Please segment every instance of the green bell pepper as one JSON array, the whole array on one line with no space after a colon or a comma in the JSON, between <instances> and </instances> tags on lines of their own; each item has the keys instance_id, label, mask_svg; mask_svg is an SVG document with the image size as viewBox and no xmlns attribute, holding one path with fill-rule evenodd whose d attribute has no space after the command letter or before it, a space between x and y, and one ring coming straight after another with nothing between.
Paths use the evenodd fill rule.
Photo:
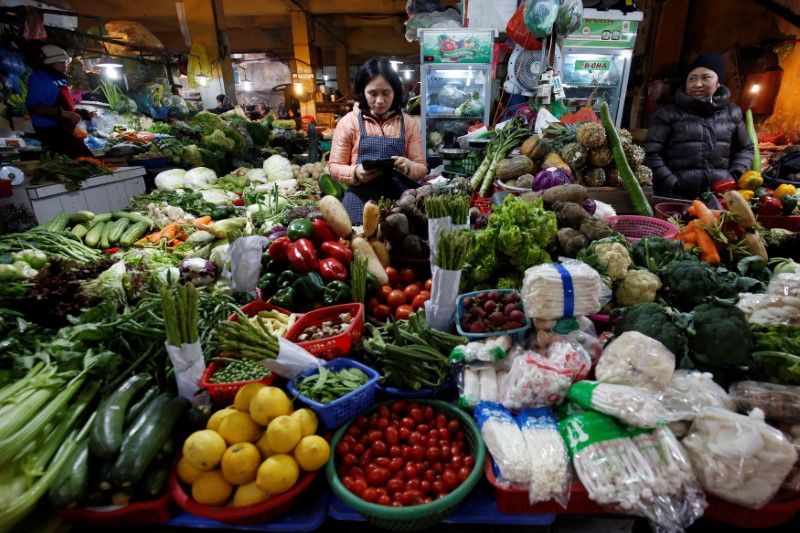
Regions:
<instances>
[{"instance_id":1,"label":"green bell pepper","mask_svg":"<svg viewBox=\"0 0 800 533\"><path fill-rule=\"evenodd\" d=\"M296 312L300 310L298 307L298 298L295 289L291 285L278 290L272 298L271 297L270 303L291 312Z\"/></svg>"},{"instance_id":2,"label":"green bell pepper","mask_svg":"<svg viewBox=\"0 0 800 533\"><path fill-rule=\"evenodd\" d=\"M316 272L309 272L302 275L292 284L298 299L298 303L302 302L310 308L313 303L319 300L322 295L325 286L322 277Z\"/></svg>"},{"instance_id":3,"label":"green bell pepper","mask_svg":"<svg viewBox=\"0 0 800 533\"><path fill-rule=\"evenodd\" d=\"M278 288L280 289L291 286L296 282L299 277L298 274L290 270L284 270L279 276L277 280Z\"/></svg>"},{"instance_id":4,"label":"green bell pepper","mask_svg":"<svg viewBox=\"0 0 800 533\"><path fill-rule=\"evenodd\" d=\"M323 305L326 306L338 305L348 303L352 301L352 294L350 285L344 281L334 280L329 283L325 288L323 296Z\"/></svg>"},{"instance_id":5,"label":"green bell pepper","mask_svg":"<svg viewBox=\"0 0 800 533\"><path fill-rule=\"evenodd\" d=\"M296 219L289 223L287 230L287 235L292 242L302 238L311 239L314 234L314 225L312 221L308 219Z\"/></svg>"},{"instance_id":6,"label":"green bell pepper","mask_svg":"<svg viewBox=\"0 0 800 533\"><path fill-rule=\"evenodd\" d=\"M273 272L279 274L283 273L286 269L286 265L276 261L270 261L266 266L266 272Z\"/></svg>"},{"instance_id":7,"label":"green bell pepper","mask_svg":"<svg viewBox=\"0 0 800 533\"><path fill-rule=\"evenodd\" d=\"M782 205L782 215L792 215L798 205L798 197L793 195L787 195L789 194L779 197Z\"/></svg>"},{"instance_id":8,"label":"green bell pepper","mask_svg":"<svg viewBox=\"0 0 800 533\"><path fill-rule=\"evenodd\" d=\"M376 276L369 272L366 272L366 294L372 294L377 293L381 285L379 281Z\"/></svg>"},{"instance_id":9,"label":"green bell pepper","mask_svg":"<svg viewBox=\"0 0 800 533\"><path fill-rule=\"evenodd\" d=\"M274 295L278 290L278 280L279 274L272 272L266 272L259 280L258 285L262 292L262 295L264 298L268 298Z\"/></svg>"}]
</instances>

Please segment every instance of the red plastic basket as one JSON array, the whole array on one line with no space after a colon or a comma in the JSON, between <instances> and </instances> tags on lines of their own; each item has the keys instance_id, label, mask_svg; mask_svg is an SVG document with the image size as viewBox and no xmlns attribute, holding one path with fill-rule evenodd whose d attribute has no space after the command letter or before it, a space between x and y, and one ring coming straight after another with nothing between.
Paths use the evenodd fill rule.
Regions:
<instances>
[{"instance_id":1,"label":"red plastic basket","mask_svg":"<svg viewBox=\"0 0 800 533\"><path fill-rule=\"evenodd\" d=\"M800 215L777 215L773 216L757 215L756 219L764 228L769 229L779 228L794 232L800 230Z\"/></svg>"},{"instance_id":2,"label":"red plastic basket","mask_svg":"<svg viewBox=\"0 0 800 533\"><path fill-rule=\"evenodd\" d=\"M177 474L177 459L170 472L169 482L170 494L179 507L190 514L232 525L251 525L262 524L273 520L288 512L296 501L298 497L315 479L318 471L310 472L302 472L296 484L286 492L272 497L261 503L240 507L217 507L201 504L193 500L186 491Z\"/></svg>"},{"instance_id":3,"label":"red plastic basket","mask_svg":"<svg viewBox=\"0 0 800 533\"><path fill-rule=\"evenodd\" d=\"M286 315L290 315L291 312L282 308L261 300L256 300L241 307L241 312L247 316L252 317L265 310L273 310ZM232 313L227 320L232 321L238 321L238 313Z\"/></svg>"},{"instance_id":4,"label":"red plastic basket","mask_svg":"<svg viewBox=\"0 0 800 533\"><path fill-rule=\"evenodd\" d=\"M79 508L55 510L56 514L63 517L74 525L86 527L98 527L128 524L160 523L168 521L171 517L172 511L172 500L169 490L161 497L154 500L131 503L123 507L110 506L108 511L95 510L91 508Z\"/></svg>"},{"instance_id":5,"label":"red plastic basket","mask_svg":"<svg viewBox=\"0 0 800 533\"><path fill-rule=\"evenodd\" d=\"M789 521L800 509L800 494L793 492L787 492L783 497L779 494L774 500L758 510L744 507L725 501L711 494L705 494L709 505L704 513L704 517L741 528L769 528L781 525Z\"/></svg>"},{"instance_id":6,"label":"red plastic basket","mask_svg":"<svg viewBox=\"0 0 800 533\"><path fill-rule=\"evenodd\" d=\"M287 333L286 338L302 347L312 354L328 360L349 355L362 336L363 328L364 305L359 303L350 303L322 308L305 314L297 320ZM295 341L301 333L311 326L320 326L323 322L330 321L338 322L341 313L350 313L353 318L349 328L341 334L318 340L299 342Z\"/></svg>"},{"instance_id":7,"label":"red plastic basket","mask_svg":"<svg viewBox=\"0 0 800 533\"><path fill-rule=\"evenodd\" d=\"M491 458L487 458L484 470L486 478L495 490L496 504L500 512L510 514L586 514L609 513L618 512L611 506L602 506L590 499L586 490L580 483L573 483L567 509L553 500L541 502L531 505L529 501L528 490L510 489L500 485L493 470Z\"/></svg>"},{"instance_id":8,"label":"red plastic basket","mask_svg":"<svg viewBox=\"0 0 800 533\"><path fill-rule=\"evenodd\" d=\"M657 218L634 215L620 215L618 216L608 217L605 219L611 226L613 230L618 232L625 236L629 242L634 242L646 236L657 236L669 239L674 239L678 234L678 227L666 221Z\"/></svg>"},{"instance_id":9,"label":"red plastic basket","mask_svg":"<svg viewBox=\"0 0 800 533\"><path fill-rule=\"evenodd\" d=\"M477 196L472 199L472 206L476 207L480 210L482 214L487 214L491 213L492 209L491 200L490 198L482 198Z\"/></svg>"},{"instance_id":10,"label":"red plastic basket","mask_svg":"<svg viewBox=\"0 0 800 533\"><path fill-rule=\"evenodd\" d=\"M238 390L250 383L259 382L269 386L273 381L275 376L272 372L267 376L261 379L229 383L212 383L210 380L212 375L219 370L225 367L227 363L218 361L212 361L202 376L200 384L202 388L207 389L211 397L214 404L221 407L232 405Z\"/></svg>"}]
</instances>

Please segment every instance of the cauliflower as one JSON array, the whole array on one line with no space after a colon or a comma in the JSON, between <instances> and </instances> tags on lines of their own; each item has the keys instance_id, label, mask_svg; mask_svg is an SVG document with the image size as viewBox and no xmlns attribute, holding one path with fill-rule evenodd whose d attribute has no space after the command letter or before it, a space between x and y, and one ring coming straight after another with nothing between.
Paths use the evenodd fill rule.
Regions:
<instances>
[{"instance_id":1,"label":"cauliflower","mask_svg":"<svg viewBox=\"0 0 800 533\"><path fill-rule=\"evenodd\" d=\"M673 376L675 365L675 355L659 341L636 331L627 331L614 339L606 346L595 368L595 376L598 381L644 388L653 391L662 391L669 383Z\"/></svg>"},{"instance_id":2,"label":"cauliflower","mask_svg":"<svg viewBox=\"0 0 800 533\"><path fill-rule=\"evenodd\" d=\"M606 268L604 273L613 281L624 278L631 263L631 257L626 248L622 245L616 242L610 243L600 243L596 248L596 253L599 265Z\"/></svg>"},{"instance_id":3,"label":"cauliflower","mask_svg":"<svg viewBox=\"0 0 800 533\"><path fill-rule=\"evenodd\" d=\"M615 296L617 303L623 306L631 306L640 303L649 303L655 300L657 291L661 288L662 284L660 278L656 275L646 270L631 270L622 280L616 289Z\"/></svg>"}]
</instances>

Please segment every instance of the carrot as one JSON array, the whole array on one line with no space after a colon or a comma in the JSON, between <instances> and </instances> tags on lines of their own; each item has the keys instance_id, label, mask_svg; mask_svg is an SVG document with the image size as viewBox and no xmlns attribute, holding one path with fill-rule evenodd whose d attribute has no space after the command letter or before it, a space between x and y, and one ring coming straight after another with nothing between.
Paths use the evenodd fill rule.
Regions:
<instances>
[{"instance_id":1,"label":"carrot","mask_svg":"<svg viewBox=\"0 0 800 533\"><path fill-rule=\"evenodd\" d=\"M701 260L702 260L710 264L720 264L720 257L714 241L707 231L699 225L695 225L695 233L697 240L697 244L701 250Z\"/></svg>"},{"instance_id":2,"label":"carrot","mask_svg":"<svg viewBox=\"0 0 800 533\"><path fill-rule=\"evenodd\" d=\"M177 222L172 222L160 230L147 235L146 237L148 241L154 243L158 243L161 239L165 237L171 239L173 239L177 233L178 229L178 225Z\"/></svg>"},{"instance_id":3,"label":"carrot","mask_svg":"<svg viewBox=\"0 0 800 533\"><path fill-rule=\"evenodd\" d=\"M180 245L184 243L186 239L181 239L180 236L170 241L168 246L171 247L175 247Z\"/></svg>"},{"instance_id":4,"label":"carrot","mask_svg":"<svg viewBox=\"0 0 800 533\"><path fill-rule=\"evenodd\" d=\"M692 207L695 215L705 224L710 226L714 224L717 219L708 207L701 201L696 199L692 201Z\"/></svg>"},{"instance_id":5,"label":"carrot","mask_svg":"<svg viewBox=\"0 0 800 533\"><path fill-rule=\"evenodd\" d=\"M206 215L206 216L199 217L190 221L191 224L197 227L201 225L207 225L213 222L213 220L211 216Z\"/></svg>"}]
</instances>

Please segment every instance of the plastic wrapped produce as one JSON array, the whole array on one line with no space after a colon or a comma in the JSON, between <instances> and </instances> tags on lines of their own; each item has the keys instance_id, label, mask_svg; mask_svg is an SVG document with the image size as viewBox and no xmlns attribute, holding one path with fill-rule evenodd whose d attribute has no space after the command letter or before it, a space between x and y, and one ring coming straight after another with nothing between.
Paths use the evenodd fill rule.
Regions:
<instances>
[{"instance_id":1,"label":"plastic wrapped produce","mask_svg":"<svg viewBox=\"0 0 800 533\"><path fill-rule=\"evenodd\" d=\"M675 366L675 356L660 342L636 331L627 331L615 339L605 347L595 369L595 376L598 381L641 387L654 391L660 391L668 385L672 377Z\"/></svg>"},{"instance_id":2,"label":"plastic wrapped produce","mask_svg":"<svg viewBox=\"0 0 800 533\"><path fill-rule=\"evenodd\" d=\"M566 509L570 495L571 477L568 452L559 431L555 415L549 410L545 408L523 410L515 417L521 429L529 457L531 466L530 483L528 488L530 505L552 499Z\"/></svg>"},{"instance_id":3,"label":"plastic wrapped produce","mask_svg":"<svg viewBox=\"0 0 800 533\"><path fill-rule=\"evenodd\" d=\"M714 381L712 374L680 369L675 371L669 383L663 392L662 400L670 409L684 414L689 421L696 415L710 407L715 407L735 411L736 407L733 401L726 391Z\"/></svg>"},{"instance_id":4,"label":"plastic wrapped produce","mask_svg":"<svg viewBox=\"0 0 800 533\"><path fill-rule=\"evenodd\" d=\"M451 108L456 108L470 97L460 88L458 84L454 82L449 82L438 92L438 100L441 105Z\"/></svg>"},{"instance_id":5,"label":"plastic wrapped produce","mask_svg":"<svg viewBox=\"0 0 800 533\"><path fill-rule=\"evenodd\" d=\"M580 343L567 337L560 337L549 345L547 352L547 359L558 366L571 370L573 374L572 383L588 378L592 365L592 360L589 354Z\"/></svg>"},{"instance_id":6,"label":"plastic wrapped produce","mask_svg":"<svg viewBox=\"0 0 800 533\"><path fill-rule=\"evenodd\" d=\"M598 313L607 299L609 290L603 285L599 274L595 269L580 261L570 261L566 263L537 265L526 270L521 291L526 314L532 318L553 319L564 317L589 315Z\"/></svg>"},{"instance_id":7,"label":"plastic wrapped produce","mask_svg":"<svg viewBox=\"0 0 800 533\"><path fill-rule=\"evenodd\" d=\"M521 430L511 415L503 406L493 402L480 402L476 407L474 415L479 427L485 444L500 472L499 481L520 488L527 488L530 482L531 465L525 442Z\"/></svg>"},{"instance_id":8,"label":"plastic wrapped produce","mask_svg":"<svg viewBox=\"0 0 800 533\"><path fill-rule=\"evenodd\" d=\"M800 424L800 386L796 386L750 381L742 381L731 384L729 391L732 400L740 411L746 412L756 408L760 409L767 419L794 424Z\"/></svg>"},{"instance_id":9,"label":"plastic wrapped produce","mask_svg":"<svg viewBox=\"0 0 800 533\"><path fill-rule=\"evenodd\" d=\"M500 393L501 403L509 409L516 409L555 406L562 402L566 397L572 383L573 371L555 364L534 352L527 352L514 358L507 376L503 381Z\"/></svg>"},{"instance_id":10,"label":"plastic wrapped produce","mask_svg":"<svg viewBox=\"0 0 800 533\"><path fill-rule=\"evenodd\" d=\"M616 418L632 426L642 428L653 428L659 425L682 419L679 413L667 410L653 391L644 388L591 381L583 381L574 384L569 390L568 397L586 409L592 409Z\"/></svg>"}]
</instances>

